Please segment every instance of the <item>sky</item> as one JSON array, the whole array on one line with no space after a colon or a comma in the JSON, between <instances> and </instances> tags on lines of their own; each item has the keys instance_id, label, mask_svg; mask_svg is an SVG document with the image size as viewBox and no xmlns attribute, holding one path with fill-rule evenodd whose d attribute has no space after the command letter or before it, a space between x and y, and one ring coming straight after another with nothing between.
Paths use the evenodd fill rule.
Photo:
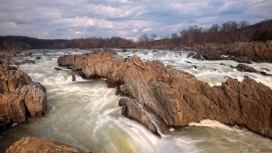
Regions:
<instances>
[{"instance_id":1,"label":"sky","mask_svg":"<svg viewBox=\"0 0 272 153\"><path fill-rule=\"evenodd\" d=\"M188 27L196 25L203 27L208 27L214 24L221 24L228 21L248 21L251 25L263 20L272 18L272 0L72 0L0 0L0 36L11 35L16 35L33 37L45 39L66 39L96 37L110 37L117 36L135 40L138 37L144 34L150 35L155 33L158 37L170 35Z\"/></svg>"}]
</instances>

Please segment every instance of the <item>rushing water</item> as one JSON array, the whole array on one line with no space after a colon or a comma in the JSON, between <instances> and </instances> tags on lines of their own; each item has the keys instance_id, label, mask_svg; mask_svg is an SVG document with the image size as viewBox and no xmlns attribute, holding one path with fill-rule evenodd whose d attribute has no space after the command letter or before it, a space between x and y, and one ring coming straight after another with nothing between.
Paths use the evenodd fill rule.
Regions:
<instances>
[{"instance_id":1,"label":"rushing water","mask_svg":"<svg viewBox=\"0 0 272 153\"><path fill-rule=\"evenodd\" d=\"M76 81L72 81L72 74L76 73L64 68L61 72L53 69L57 66L57 58L65 54L80 54L89 51L83 50L65 49L67 50L47 50L44 54L37 50L31 50L33 57L26 57L20 60L31 59L35 59L39 56L41 60L36 60L36 64L28 64L20 65L20 69L27 73L34 81L38 81L44 85L47 90L48 106L46 114L43 118L37 119L28 119L27 123L16 125L0 135L0 153L4 152L7 147L24 136L36 137L43 139L57 140L82 149L88 151L114 153L114 152L121 153L216 153L220 152L229 153L267 153L272 152L272 143L270 139L264 138L245 129L240 129L236 127L229 127L214 121L205 120L200 123L192 123L190 126L177 131L170 129L171 132L159 138L151 133L138 123L124 117L120 114L121 109L118 105L120 96L115 95L115 89L106 87L105 79L93 80L85 80L76 75ZM162 51L154 52L151 50L130 50L127 52L117 52L126 58L135 54L145 61L159 59L166 65L172 65L177 69L185 71L195 75L198 79L208 83L210 86L219 85L230 77L241 81L246 75L272 88L272 77L268 77L257 74L244 72L240 72L229 66L235 66L239 63L232 61L203 61L192 59L193 52L171 51ZM272 74L272 64L266 63L247 64L258 70Z\"/></svg>"}]
</instances>

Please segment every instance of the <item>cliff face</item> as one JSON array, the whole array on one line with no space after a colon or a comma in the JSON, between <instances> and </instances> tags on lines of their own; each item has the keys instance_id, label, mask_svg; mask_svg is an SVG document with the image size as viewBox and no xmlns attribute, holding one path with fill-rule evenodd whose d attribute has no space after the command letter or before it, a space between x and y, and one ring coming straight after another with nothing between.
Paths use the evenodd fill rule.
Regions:
<instances>
[{"instance_id":1,"label":"cliff face","mask_svg":"<svg viewBox=\"0 0 272 153\"><path fill-rule=\"evenodd\" d=\"M19 123L26 122L27 116L34 118L43 116L46 110L47 103L46 94L46 90L41 84L37 82L33 82L29 76L23 72L14 68L8 72L7 67L0 66L0 114L2 118L0 121L0 127L2 123L3 130L6 129L6 126L11 123Z\"/></svg>"},{"instance_id":2,"label":"cliff face","mask_svg":"<svg viewBox=\"0 0 272 153\"><path fill-rule=\"evenodd\" d=\"M151 61L143 62L139 57L135 56L125 59L113 52L108 52L102 51L78 55L67 55L58 59L59 65L65 66L83 72L87 78L107 78L107 83L108 87L117 87L117 93L128 97L120 100L119 105L122 106L122 114L143 124L151 131L158 134L158 131L167 132L170 127L176 128L186 126L191 122L198 122L204 119L208 119L217 120L223 123L231 125L238 125L243 126L255 132L268 137L272 138L272 118L271 114L272 106L272 89L249 78L245 78L243 82L229 79L220 86L215 87L211 87L207 84L198 80L192 75L185 72L179 71L170 66L165 67L161 61Z\"/></svg>"},{"instance_id":3,"label":"cliff face","mask_svg":"<svg viewBox=\"0 0 272 153\"><path fill-rule=\"evenodd\" d=\"M213 44L197 45L190 47L186 47L183 49L187 50L191 50L199 52L198 53L198 54L194 56L195 58L200 59L201 59L201 55L204 59L208 60L212 60L227 59L234 60L239 62L250 63L250 61L261 62L272 62L272 40L265 42L237 42L233 44ZM225 57L221 55L229 55L229 57Z\"/></svg>"}]
</instances>

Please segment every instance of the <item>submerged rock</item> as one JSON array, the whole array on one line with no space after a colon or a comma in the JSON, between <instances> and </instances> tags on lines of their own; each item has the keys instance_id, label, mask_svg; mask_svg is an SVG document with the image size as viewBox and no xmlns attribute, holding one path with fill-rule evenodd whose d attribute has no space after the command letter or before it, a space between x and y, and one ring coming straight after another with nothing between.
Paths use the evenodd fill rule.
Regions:
<instances>
[{"instance_id":1,"label":"submerged rock","mask_svg":"<svg viewBox=\"0 0 272 153\"><path fill-rule=\"evenodd\" d=\"M238 64L236 67L237 70L244 72L252 72L257 73L257 70L251 67L244 64Z\"/></svg>"},{"instance_id":2,"label":"submerged rock","mask_svg":"<svg viewBox=\"0 0 272 153\"><path fill-rule=\"evenodd\" d=\"M267 74L266 72L258 71L252 67L248 66L244 64L239 64L235 67L233 67L242 72L248 72L257 73L267 76L272 76L271 74Z\"/></svg>"},{"instance_id":3,"label":"submerged rock","mask_svg":"<svg viewBox=\"0 0 272 153\"><path fill-rule=\"evenodd\" d=\"M177 128L187 126L191 122L198 122L204 119L209 119L216 120L229 125L240 125L264 136L272 138L272 117L271 113L272 107L272 89L247 77L242 83L236 80L229 79L220 86L211 87L207 84L195 78L195 76L185 72L176 70L171 66L164 66L162 62L157 60L144 62L135 55L130 58L125 60L119 55L113 52L100 51L81 55L72 55L60 57L58 61L60 65L69 67L75 70L80 70L85 74L87 78L95 78L100 77L107 78L107 83L108 87L117 87L117 93L129 97L125 99L121 99L119 105L123 106L122 114L141 123L154 133L167 132L169 128Z\"/></svg>"},{"instance_id":4,"label":"submerged rock","mask_svg":"<svg viewBox=\"0 0 272 153\"><path fill-rule=\"evenodd\" d=\"M56 70L63 70L61 68L57 67L53 68Z\"/></svg>"},{"instance_id":5,"label":"submerged rock","mask_svg":"<svg viewBox=\"0 0 272 153\"><path fill-rule=\"evenodd\" d=\"M47 153L62 153L66 152L71 153L86 153L86 152L77 148L72 147L66 144L56 141L45 140L41 140L37 138L25 137L22 138L16 142L6 150L6 153L20 153L24 152Z\"/></svg>"}]
</instances>

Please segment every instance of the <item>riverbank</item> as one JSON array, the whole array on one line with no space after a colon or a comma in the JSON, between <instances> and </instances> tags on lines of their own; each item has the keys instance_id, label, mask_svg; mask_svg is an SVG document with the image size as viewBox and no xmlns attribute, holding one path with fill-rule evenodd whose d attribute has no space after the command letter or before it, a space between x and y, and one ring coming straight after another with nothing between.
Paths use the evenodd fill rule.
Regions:
<instances>
[{"instance_id":1,"label":"riverbank","mask_svg":"<svg viewBox=\"0 0 272 153\"><path fill-rule=\"evenodd\" d=\"M272 63L272 41L270 40L271 41L261 42L236 42L232 44L218 44L208 43L203 45L199 45L187 46L182 47L184 50L197 51L197 55L193 57L200 60L206 59L204 60L234 60L238 62L244 63L259 62L267 62Z\"/></svg>"}]
</instances>

